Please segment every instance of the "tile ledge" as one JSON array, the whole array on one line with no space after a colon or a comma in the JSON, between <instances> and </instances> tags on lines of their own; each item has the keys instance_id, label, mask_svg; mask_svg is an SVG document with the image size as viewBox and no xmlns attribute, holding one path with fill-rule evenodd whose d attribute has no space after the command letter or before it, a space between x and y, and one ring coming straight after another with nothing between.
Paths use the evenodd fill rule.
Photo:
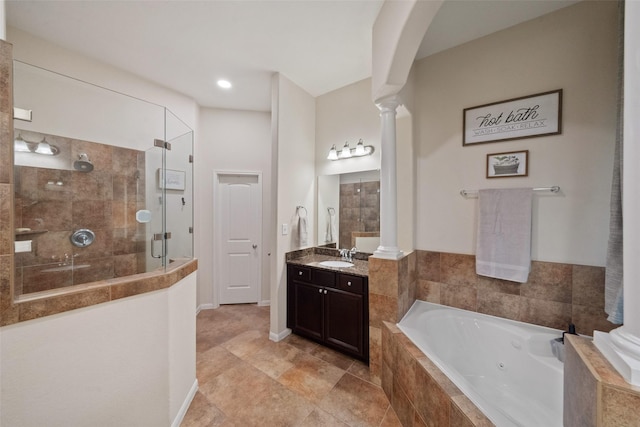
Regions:
<instances>
[{"instance_id":1,"label":"tile ledge","mask_svg":"<svg viewBox=\"0 0 640 427\"><path fill-rule=\"evenodd\" d=\"M178 282L187 275L197 270L197 258L181 258L173 260L166 268L160 267L154 271L94 282L39 292L16 296L12 304L16 306L36 301L42 301L48 299L75 295L90 291L108 288L115 285L123 285L132 284L144 280L152 280L161 277L170 277L169 287ZM184 276L180 275L172 277L173 274L183 270L188 271ZM142 294L150 291L141 291L134 294ZM59 312L55 310L47 315L50 315ZM98 304L103 301L95 303Z\"/></svg>"}]
</instances>

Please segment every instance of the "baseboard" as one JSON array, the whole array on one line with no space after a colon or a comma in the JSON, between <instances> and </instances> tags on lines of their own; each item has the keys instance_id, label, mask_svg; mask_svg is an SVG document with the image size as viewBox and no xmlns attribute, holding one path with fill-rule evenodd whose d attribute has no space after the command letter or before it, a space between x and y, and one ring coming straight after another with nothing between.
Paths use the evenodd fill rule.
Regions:
<instances>
[{"instance_id":1,"label":"baseboard","mask_svg":"<svg viewBox=\"0 0 640 427\"><path fill-rule=\"evenodd\" d=\"M270 340L275 342L279 342L280 341L292 333L291 329L288 328L277 334L273 332L270 332L269 337Z\"/></svg>"},{"instance_id":2,"label":"baseboard","mask_svg":"<svg viewBox=\"0 0 640 427\"><path fill-rule=\"evenodd\" d=\"M196 316L201 310L205 310L217 308L214 304L208 303L206 304L202 304L198 306L196 312Z\"/></svg>"},{"instance_id":3,"label":"baseboard","mask_svg":"<svg viewBox=\"0 0 640 427\"><path fill-rule=\"evenodd\" d=\"M256 304L259 306L270 306L270 300L262 300L264 301L260 301Z\"/></svg>"},{"instance_id":4,"label":"baseboard","mask_svg":"<svg viewBox=\"0 0 640 427\"><path fill-rule=\"evenodd\" d=\"M183 420L187 412L190 405L198 390L198 381L196 378L185 399L171 425L171 427L179 427Z\"/></svg>"}]
</instances>

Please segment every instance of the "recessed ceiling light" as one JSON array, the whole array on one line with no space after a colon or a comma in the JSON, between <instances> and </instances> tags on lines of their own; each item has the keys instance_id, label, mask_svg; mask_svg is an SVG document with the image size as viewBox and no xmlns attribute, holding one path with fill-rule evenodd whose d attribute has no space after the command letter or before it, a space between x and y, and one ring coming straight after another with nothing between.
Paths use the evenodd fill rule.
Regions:
<instances>
[{"instance_id":1,"label":"recessed ceiling light","mask_svg":"<svg viewBox=\"0 0 640 427\"><path fill-rule=\"evenodd\" d=\"M226 89L230 89L232 86L231 82L230 82L227 80L221 79L217 81L217 85L222 88Z\"/></svg>"}]
</instances>

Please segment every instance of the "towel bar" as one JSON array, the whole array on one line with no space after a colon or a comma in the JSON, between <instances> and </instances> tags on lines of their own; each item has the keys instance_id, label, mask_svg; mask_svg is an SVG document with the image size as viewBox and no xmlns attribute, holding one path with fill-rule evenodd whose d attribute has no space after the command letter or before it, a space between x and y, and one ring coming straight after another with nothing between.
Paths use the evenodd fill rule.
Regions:
<instances>
[{"instance_id":1,"label":"towel bar","mask_svg":"<svg viewBox=\"0 0 640 427\"><path fill-rule=\"evenodd\" d=\"M557 193L561 190L559 186L552 186L550 187L541 187L533 188L533 191L540 192L544 191L548 191L553 193ZM465 198L472 197L477 197L478 195L478 191L474 191L464 190L464 189L460 191L460 195Z\"/></svg>"}]
</instances>

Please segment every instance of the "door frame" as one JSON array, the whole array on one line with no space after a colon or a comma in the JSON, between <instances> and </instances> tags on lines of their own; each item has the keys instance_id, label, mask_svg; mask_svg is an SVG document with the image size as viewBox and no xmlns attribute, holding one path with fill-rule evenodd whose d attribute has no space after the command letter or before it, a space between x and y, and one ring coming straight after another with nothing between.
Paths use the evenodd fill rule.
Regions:
<instances>
[{"instance_id":1,"label":"door frame","mask_svg":"<svg viewBox=\"0 0 640 427\"><path fill-rule=\"evenodd\" d=\"M263 183L261 171L214 170L213 183L213 234L212 238L213 246L213 279L212 283L213 293L213 308L218 308L220 304L220 267L222 251L222 239L218 237L221 235L221 211L220 213L221 203L220 177L225 175L246 176L254 176L258 179L259 201L258 205L260 218L258 234L258 255L257 259L258 279L257 289L258 295L258 305L261 305L262 297L262 287L263 225L262 221L263 215Z\"/></svg>"}]
</instances>

